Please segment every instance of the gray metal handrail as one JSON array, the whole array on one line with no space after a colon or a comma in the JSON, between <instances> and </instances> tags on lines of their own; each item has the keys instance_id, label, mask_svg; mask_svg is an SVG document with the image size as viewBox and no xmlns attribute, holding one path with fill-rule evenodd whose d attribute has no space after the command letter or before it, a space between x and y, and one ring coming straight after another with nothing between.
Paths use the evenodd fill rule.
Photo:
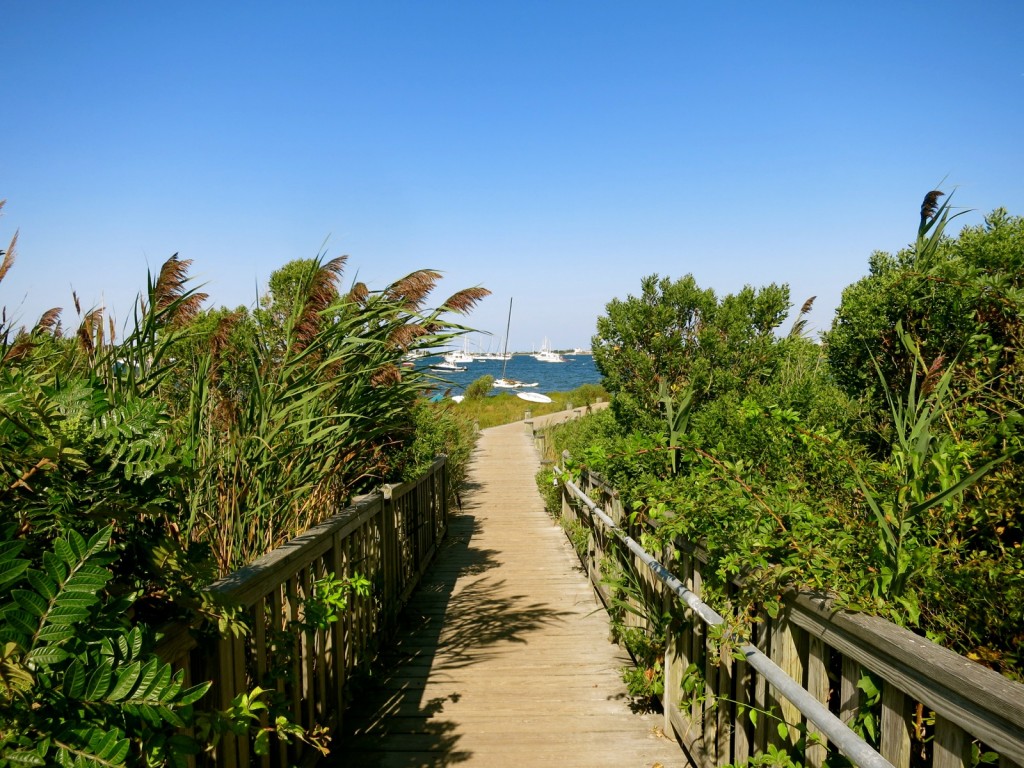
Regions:
<instances>
[{"instance_id":1,"label":"gray metal handrail","mask_svg":"<svg viewBox=\"0 0 1024 768\"><path fill-rule=\"evenodd\" d=\"M862 768L894 768L891 763L869 745L842 721L754 645L747 643L739 648L748 664L755 669L805 716L817 726L824 735L856 765ZM631 551L641 559L653 573L710 626L724 624L724 618L705 603L624 531L568 478L563 468L555 466L555 472L562 476L564 486Z\"/></svg>"}]
</instances>

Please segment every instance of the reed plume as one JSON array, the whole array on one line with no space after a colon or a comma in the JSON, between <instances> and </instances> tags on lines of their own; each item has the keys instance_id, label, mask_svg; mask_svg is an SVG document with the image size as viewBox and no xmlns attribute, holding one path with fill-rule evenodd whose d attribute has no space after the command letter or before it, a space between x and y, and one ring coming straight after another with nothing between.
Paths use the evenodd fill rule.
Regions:
<instances>
[{"instance_id":1,"label":"reed plume","mask_svg":"<svg viewBox=\"0 0 1024 768\"><path fill-rule=\"evenodd\" d=\"M348 257L343 255L319 265L312 274L305 292L304 302L294 329L294 343L297 350L304 349L312 343L320 330L322 322L322 313L339 298L337 282L342 274Z\"/></svg>"},{"instance_id":2,"label":"reed plume","mask_svg":"<svg viewBox=\"0 0 1024 768\"><path fill-rule=\"evenodd\" d=\"M93 355L97 348L103 346L103 309L94 309L85 314L78 328L77 337L82 348L89 356Z\"/></svg>"},{"instance_id":3,"label":"reed plume","mask_svg":"<svg viewBox=\"0 0 1024 768\"><path fill-rule=\"evenodd\" d=\"M369 294L369 290L365 283L361 282L357 282L352 287L349 292L347 297L350 302L363 306L365 305Z\"/></svg>"},{"instance_id":4,"label":"reed plume","mask_svg":"<svg viewBox=\"0 0 1024 768\"><path fill-rule=\"evenodd\" d=\"M16 336L13 342L0 359L0 364L5 364L18 361L26 357L35 345L31 336L21 331Z\"/></svg>"},{"instance_id":5,"label":"reed plume","mask_svg":"<svg viewBox=\"0 0 1024 768\"><path fill-rule=\"evenodd\" d=\"M0 256L3 256L3 260L0 263L0 280L1 282L13 264L15 257L15 253L18 236L18 232L16 231L6 251L0 251ZM0 212L6 203L6 199L0 201ZM6 317L3 321L6 322Z\"/></svg>"},{"instance_id":6,"label":"reed plume","mask_svg":"<svg viewBox=\"0 0 1024 768\"><path fill-rule=\"evenodd\" d=\"M404 324L394 329L388 337L388 342L404 351L406 351L414 340L427 334L427 329L420 325L416 324Z\"/></svg>"},{"instance_id":7,"label":"reed plume","mask_svg":"<svg viewBox=\"0 0 1024 768\"><path fill-rule=\"evenodd\" d=\"M372 375L370 380L371 386L376 387L385 386L399 383L401 380L401 374L399 369L393 364L387 363L375 371Z\"/></svg>"},{"instance_id":8,"label":"reed plume","mask_svg":"<svg viewBox=\"0 0 1024 768\"><path fill-rule=\"evenodd\" d=\"M467 314L485 297L491 295L491 291L482 287L471 287L458 292L444 302L442 309L453 311L462 314Z\"/></svg>"},{"instance_id":9,"label":"reed plume","mask_svg":"<svg viewBox=\"0 0 1024 768\"><path fill-rule=\"evenodd\" d=\"M170 310L169 324L178 327L186 325L198 314L202 304L209 296L204 293L190 293L186 287L188 280L188 270L193 260L182 260L175 252L162 266L157 280L152 290L151 299L153 309L158 313Z\"/></svg>"},{"instance_id":10,"label":"reed plume","mask_svg":"<svg viewBox=\"0 0 1024 768\"><path fill-rule=\"evenodd\" d=\"M384 292L385 297L398 303L404 311L414 312L420 309L425 299L434 288L441 277L440 273L434 270L424 269L412 273L390 285Z\"/></svg>"},{"instance_id":11,"label":"reed plume","mask_svg":"<svg viewBox=\"0 0 1024 768\"><path fill-rule=\"evenodd\" d=\"M924 397L933 390L939 378L942 371L942 366L945 361L945 356L939 355L932 363L928 369L922 382L920 396Z\"/></svg>"},{"instance_id":12,"label":"reed plume","mask_svg":"<svg viewBox=\"0 0 1024 768\"><path fill-rule=\"evenodd\" d=\"M933 190L926 194L922 203L920 212L921 220L920 224L923 228L927 222L935 216L938 209L938 198L944 195L943 191Z\"/></svg>"},{"instance_id":13,"label":"reed plume","mask_svg":"<svg viewBox=\"0 0 1024 768\"><path fill-rule=\"evenodd\" d=\"M6 251L0 251L0 255L4 257L0 264L0 281L2 281L13 264L15 259L16 246L18 237L18 232L16 231L10 242Z\"/></svg>"},{"instance_id":14,"label":"reed plume","mask_svg":"<svg viewBox=\"0 0 1024 768\"><path fill-rule=\"evenodd\" d=\"M799 311L797 319L794 322L789 333L789 338L795 338L803 335L805 331L807 322L806 316L812 309L816 296L812 296L804 302Z\"/></svg>"},{"instance_id":15,"label":"reed plume","mask_svg":"<svg viewBox=\"0 0 1024 768\"><path fill-rule=\"evenodd\" d=\"M44 312L34 327L32 332L33 334L44 333L48 333L56 338L60 338L60 333L61 325L60 321L61 307L55 307Z\"/></svg>"}]
</instances>

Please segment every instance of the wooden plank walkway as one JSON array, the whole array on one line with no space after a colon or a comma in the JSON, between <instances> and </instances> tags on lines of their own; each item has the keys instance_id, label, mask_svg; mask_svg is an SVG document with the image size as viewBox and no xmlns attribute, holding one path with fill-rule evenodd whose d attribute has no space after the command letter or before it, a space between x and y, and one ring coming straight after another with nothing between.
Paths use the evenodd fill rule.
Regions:
<instances>
[{"instance_id":1,"label":"wooden plank walkway","mask_svg":"<svg viewBox=\"0 0 1024 768\"><path fill-rule=\"evenodd\" d=\"M348 714L334 753L320 765L335 768L431 768L454 765L521 768L548 766L599 768L673 768L689 765L677 742L663 736L661 715L633 713L618 670L629 662L628 655L609 642L609 623L560 527L547 515L535 484L538 456L522 423L483 430L473 458L463 512L452 515L449 536L441 554L407 608L397 647L382 660L383 673L356 712Z\"/></svg>"}]
</instances>

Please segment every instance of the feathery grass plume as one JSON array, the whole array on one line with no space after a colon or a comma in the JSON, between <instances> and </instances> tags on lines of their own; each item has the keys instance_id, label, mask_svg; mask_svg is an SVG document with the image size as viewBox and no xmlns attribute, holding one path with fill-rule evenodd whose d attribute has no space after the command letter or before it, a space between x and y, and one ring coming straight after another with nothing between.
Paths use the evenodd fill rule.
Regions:
<instances>
[{"instance_id":1,"label":"feathery grass plume","mask_svg":"<svg viewBox=\"0 0 1024 768\"><path fill-rule=\"evenodd\" d=\"M388 337L388 342L406 352L415 339L419 338L429 333L423 326L416 324L403 324L394 329Z\"/></svg>"},{"instance_id":2,"label":"feathery grass plume","mask_svg":"<svg viewBox=\"0 0 1024 768\"><path fill-rule=\"evenodd\" d=\"M441 277L441 273L430 268L416 271L393 283L384 290L384 295L387 299L397 302L403 310L413 312L420 309L425 299L434 288Z\"/></svg>"},{"instance_id":3,"label":"feathery grass plume","mask_svg":"<svg viewBox=\"0 0 1024 768\"><path fill-rule=\"evenodd\" d=\"M0 281L2 281L13 264L15 257L16 246L18 238L18 231L16 231L6 251L0 251L0 255L4 257L0 265Z\"/></svg>"},{"instance_id":4,"label":"feathery grass plume","mask_svg":"<svg viewBox=\"0 0 1024 768\"><path fill-rule=\"evenodd\" d=\"M0 264L0 280L1 282L13 264L15 256L15 249L18 236L18 232L16 231L6 251L0 250L0 256L3 256L3 260ZM5 199L0 201L0 212L2 210L7 201Z\"/></svg>"},{"instance_id":5,"label":"feathery grass plume","mask_svg":"<svg viewBox=\"0 0 1024 768\"><path fill-rule=\"evenodd\" d=\"M162 266L158 278L152 290L150 299L154 310L158 313L171 310L170 325L179 327L188 324L197 314L202 304L208 297L206 293L189 292L186 286L189 278L188 272L193 260L181 260L175 252Z\"/></svg>"},{"instance_id":6,"label":"feathery grass plume","mask_svg":"<svg viewBox=\"0 0 1024 768\"><path fill-rule=\"evenodd\" d=\"M944 237L945 228L949 221L969 211L962 210L950 215L951 194L946 201L939 205L939 197L944 195L942 191L934 190L926 194L921 207L921 217L915 249L915 263L919 269L926 270L930 267Z\"/></svg>"},{"instance_id":7,"label":"feathery grass plume","mask_svg":"<svg viewBox=\"0 0 1024 768\"><path fill-rule=\"evenodd\" d=\"M60 315L62 311L62 307L54 307L43 313L31 332L35 334L47 333L56 338L60 338Z\"/></svg>"},{"instance_id":8,"label":"feathery grass plume","mask_svg":"<svg viewBox=\"0 0 1024 768\"><path fill-rule=\"evenodd\" d=\"M377 387L395 384L401 382L401 374L399 369L393 363L386 363L372 374L370 381L372 387Z\"/></svg>"},{"instance_id":9,"label":"feathery grass plume","mask_svg":"<svg viewBox=\"0 0 1024 768\"><path fill-rule=\"evenodd\" d=\"M924 227L928 221L934 218L938 209L938 197L944 196L944 192L937 190L932 190L926 194L922 203L920 211L921 222L919 227Z\"/></svg>"},{"instance_id":10,"label":"feathery grass plume","mask_svg":"<svg viewBox=\"0 0 1024 768\"><path fill-rule=\"evenodd\" d=\"M0 364L5 364L18 361L26 357L35 345L31 335L26 333L22 329L15 337L13 342L0 359Z\"/></svg>"},{"instance_id":11,"label":"feathery grass plume","mask_svg":"<svg viewBox=\"0 0 1024 768\"><path fill-rule=\"evenodd\" d=\"M794 322L788 335L792 339L803 335L807 324L806 316L812 309L816 296L810 296L804 303L799 311L797 319Z\"/></svg>"},{"instance_id":12,"label":"feathery grass plume","mask_svg":"<svg viewBox=\"0 0 1024 768\"><path fill-rule=\"evenodd\" d=\"M73 290L72 293L73 303L76 311L76 315L81 316L81 310L80 301L76 291Z\"/></svg>"},{"instance_id":13,"label":"feathery grass plume","mask_svg":"<svg viewBox=\"0 0 1024 768\"><path fill-rule=\"evenodd\" d=\"M78 328L77 335L81 348L90 356L94 354L97 348L103 346L103 309L95 309L85 314Z\"/></svg>"},{"instance_id":14,"label":"feathery grass plume","mask_svg":"<svg viewBox=\"0 0 1024 768\"><path fill-rule=\"evenodd\" d=\"M440 309L453 311L462 314L467 314L485 297L491 295L491 290L481 287L471 287L458 292L445 301Z\"/></svg>"},{"instance_id":15,"label":"feathery grass plume","mask_svg":"<svg viewBox=\"0 0 1024 768\"><path fill-rule=\"evenodd\" d=\"M920 397L924 397L933 390L940 376L945 359L945 355L939 355L928 368L923 379L920 390Z\"/></svg>"},{"instance_id":16,"label":"feathery grass plume","mask_svg":"<svg viewBox=\"0 0 1024 768\"><path fill-rule=\"evenodd\" d=\"M244 312L237 310L225 316L220 319L214 332L210 338L210 353L213 358L214 362L219 361L228 345L229 340L232 332L244 315Z\"/></svg>"},{"instance_id":17,"label":"feathery grass plume","mask_svg":"<svg viewBox=\"0 0 1024 768\"><path fill-rule=\"evenodd\" d=\"M342 255L318 266L311 275L305 290L299 297L303 304L293 331L294 343L297 350L305 349L313 342L322 325L322 313L340 297L336 282L341 277L348 256Z\"/></svg>"},{"instance_id":18,"label":"feathery grass plume","mask_svg":"<svg viewBox=\"0 0 1024 768\"><path fill-rule=\"evenodd\" d=\"M349 292L347 297L349 301L364 306L369 295L369 290L365 283L361 282L357 282L352 287Z\"/></svg>"}]
</instances>

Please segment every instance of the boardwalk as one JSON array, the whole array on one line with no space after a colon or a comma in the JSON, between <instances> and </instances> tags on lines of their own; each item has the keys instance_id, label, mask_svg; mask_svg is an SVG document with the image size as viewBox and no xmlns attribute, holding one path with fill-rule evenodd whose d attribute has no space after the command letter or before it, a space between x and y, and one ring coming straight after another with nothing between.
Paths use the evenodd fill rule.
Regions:
<instances>
[{"instance_id":1,"label":"boardwalk","mask_svg":"<svg viewBox=\"0 0 1024 768\"><path fill-rule=\"evenodd\" d=\"M447 766L606 768L674 768L687 764L675 742L662 735L660 715L634 714L618 672L629 658L609 641L609 625L562 531L545 512L534 481L538 457L521 423L483 431L474 458L463 513L453 515L447 545L408 607L398 647L383 660L384 674L359 710L346 716L344 739L326 764L334 768L409 768Z\"/></svg>"}]
</instances>

